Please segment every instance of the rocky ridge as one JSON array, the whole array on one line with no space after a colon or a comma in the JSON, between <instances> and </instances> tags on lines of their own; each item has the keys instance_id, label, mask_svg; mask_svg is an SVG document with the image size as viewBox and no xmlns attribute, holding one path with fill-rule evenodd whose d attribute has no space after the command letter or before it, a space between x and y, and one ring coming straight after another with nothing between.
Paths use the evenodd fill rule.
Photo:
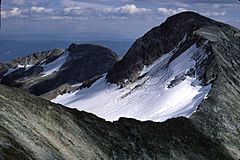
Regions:
<instances>
[{"instance_id":1,"label":"rocky ridge","mask_svg":"<svg viewBox=\"0 0 240 160\"><path fill-rule=\"evenodd\" d=\"M114 52L107 48L98 45L84 44L76 45L78 44L72 44L67 50L61 49L56 49L51 51L30 55L26 57L16 59L6 64L0 65L0 71L2 78L1 83L7 85L16 87L21 88L30 93L37 95L43 95L47 98L53 98L62 92L65 92L69 90L76 88L77 87L70 87L73 85L79 84L92 78L96 76L100 76L108 71L113 64L117 62L118 58Z\"/></svg>"},{"instance_id":2,"label":"rocky ridge","mask_svg":"<svg viewBox=\"0 0 240 160\"><path fill-rule=\"evenodd\" d=\"M182 160L187 159L206 159L233 160L224 147L207 137L198 130L189 119L183 118L172 119L162 123L150 122L142 122L132 119L121 118L120 120L112 123L99 118L92 114L81 112L75 109L70 109L63 106L54 104L41 98L25 93L18 89L0 85L0 160L17 159L21 160L30 159L99 159L112 159L116 160L129 159L143 159L148 160L157 159L161 160L170 159Z\"/></svg>"}]
</instances>

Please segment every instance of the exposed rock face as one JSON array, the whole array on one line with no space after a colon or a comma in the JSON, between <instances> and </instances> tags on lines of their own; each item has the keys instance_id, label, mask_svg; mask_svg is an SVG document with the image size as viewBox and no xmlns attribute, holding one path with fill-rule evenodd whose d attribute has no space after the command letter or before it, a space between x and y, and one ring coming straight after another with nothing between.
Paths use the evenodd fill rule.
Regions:
<instances>
[{"instance_id":1,"label":"exposed rock face","mask_svg":"<svg viewBox=\"0 0 240 160\"><path fill-rule=\"evenodd\" d=\"M1 159L84 159L114 159L118 160L127 159L144 159L148 160L157 159L161 160L168 159L201 159L205 160L210 159L229 160L233 159L228 154L223 146L213 141L198 130L189 119L181 118L169 120L163 123L145 122L141 122L131 119L127 119L123 118L118 121L113 123L105 121L91 114L67 108L63 106L54 104L48 101L23 92L18 89L12 89L8 87L0 85L0 155Z\"/></svg>"},{"instance_id":2,"label":"exposed rock face","mask_svg":"<svg viewBox=\"0 0 240 160\"><path fill-rule=\"evenodd\" d=\"M205 70L206 70L204 79L206 84L207 83L211 82L213 85L212 89L208 96L208 99L203 102L196 113L191 117L192 122L205 134L209 137L213 137L215 141L221 142L225 146L235 159L240 159L240 118L239 120L240 114L240 76L240 31L236 29L232 28L228 26L222 26L221 28L215 27L203 28L195 32L198 34L209 40L211 43L211 56L205 65Z\"/></svg>"},{"instance_id":3,"label":"exposed rock face","mask_svg":"<svg viewBox=\"0 0 240 160\"><path fill-rule=\"evenodd\" d=\"M113 64L117 62L118 58L114 52L107 48L97 45L83 44L79 45L75 44L72 44L67 51L62 49L58 49L44 53L34 54L23 58L19 58L10 62L11 63L4 65L9 67L6 71L6 67L0 67L0 70L2 70L3 76L1 83L11 86L19 87L33 94L37 95L41 95L45 94L45 97L49 98L55 97L58 92L53 90L58 90L59 87L68 86L86 81L98 75L101 75L107 72ZM14 70L8 74L9 73L6 72L10 70ZM17 67L17 69L13 69Z\"/></svg>"},{"instance_id":4,"label":"exposed rock face","mask_svg":"<svg viewBox=\"0 0 240 160\"><path fill-rule=\"evenodd\" d=\"M173 50L185 36L187 36L185 42L181 46L179 51L176 51L176 57L179 53L183 53L184 49L188 48L194 43L201 42L202 38L200 35L195 32L201 28L207 28L208 26L212 26L217 28L221 30L227 30L231 28L232 31L236 30L229 26L202 16L196 13L192 12L184 12L170 17L163 23L159 26L154 28L148 32L142 37L136 40L132 46L123 58L123 59L114 65L108 73L107 77L109 82L113 83L122 84L124 85L124 81L127 79L131 82L136 80L139 76L138 73L142 70L145 65L147 66L151 64L163 55Z\"/></svg>"}]
</instances>

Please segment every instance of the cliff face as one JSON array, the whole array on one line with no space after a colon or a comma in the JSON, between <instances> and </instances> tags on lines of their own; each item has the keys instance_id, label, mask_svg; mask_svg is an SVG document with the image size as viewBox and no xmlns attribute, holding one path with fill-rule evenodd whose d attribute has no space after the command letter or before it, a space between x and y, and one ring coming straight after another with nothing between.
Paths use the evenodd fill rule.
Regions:
<instances>
[{"instance_id":1,"label":"cliff face","mask_svg":"<svg viewBox=\"0 0 240 160\"><path fill-rule=\"evenodd\" d=\"M169 120L163 123L147 122L142 122L131 119L122 118L118 121L111 123L90 114L67 108L63 106L54 104L48 101L23 92L18 89L14 89L0 85L0 155L1 159L84 159L140 159L224 159L222 160L232 159L228 154L224 147L207 137L197 129L189 119L184 118L180 118Z\"/></svg>"},{"instance_id":2,"label":"cliff face","mask_svg":"<svg viewBox=\"0 0 240 160\"><path fill-rule=\"evenodd\" d=\"M96 45L84 44L78 45L73 43L68 50L58 49L52 51L35 54L25 57L16 59L7 64L0 66L0 70L2 70L2 79L0 83L21 88L33 94L38 95L43 95L48 98L49 97L54 97L64 91L71 90L71 85L78 84L97 76L100 76L108 71L113 64L117 62L118 58L114 52L107 48L100 46Z\"/></svg>"}]
</instances>

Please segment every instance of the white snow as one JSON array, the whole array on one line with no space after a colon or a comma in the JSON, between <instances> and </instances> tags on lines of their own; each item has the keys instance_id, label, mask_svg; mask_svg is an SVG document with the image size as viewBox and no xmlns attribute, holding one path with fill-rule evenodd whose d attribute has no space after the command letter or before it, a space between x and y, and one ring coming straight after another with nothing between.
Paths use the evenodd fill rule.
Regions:
<instances>
[{"instance_id":1,"label":"white snow","mask_svg":"<svg viewBox=\"0 0 240 160\"><path fill-rule=\"evenodd\" d=\"M26 65L19 65L15 68L12 68L8 69L7 73L3 74L3 76L6 76L19 69L24 68L25 70L26 71L32 67L34 65L28 65L30 64Z\"/></svg>"},{"instance_id":2,"label":"white snow","mask_svg":"<svg viewBox=\"0 0 240 160\"><path fill-rule=\"evenodd\" d=\"M194 77L190 77L186 76L186 79L170 89L166 87L175 77L184 74L191 68L195 68L196 61L191 58L195 55L206 54L202 48L197 48L195 44L169 64L168 63L173 53L171 52L163 56L153 64L148 67L145 67L143 71L139 75L146 75L141 79L120 89L117 85L106 83L105 75L93 84L90 88L79 90L59 96L52 100L52 102L59 103L72 108L77 108L78 110L82 110L93 113L107 120L112 121L117 120L121 117L133 118L144 121L149 120L161 122L170 118L182 116L189 117L197 108L211 89L211 85L205 86L201 86L199 81ZM204 56L197 56L200 58L205 57Z\"/></svg>"},{"instance_id":3,"label":"white snow","mask_svg":"<svg viewBox=\"0 0 240 160\"><path fill-rule=\"evenodd\" d=\"M78 83L76 84L70 86L72 87L79 87L83 85L83 83Z\"/></svg>"},{"instance_id":4,"label":"white snow","mask_svg":"<svg viewBox=\"0 0 240 160\"><path fill-rule=\"evenodd\" d=\"M44 71L40 74L42 74L42 78L43 77L47 76L53 73L54 72L58 71L66 61L69 54L67 51L64 53L54 61L50 63L46 64L43 64L42 67L44 67Z\"/></svg>"}]
</instances>

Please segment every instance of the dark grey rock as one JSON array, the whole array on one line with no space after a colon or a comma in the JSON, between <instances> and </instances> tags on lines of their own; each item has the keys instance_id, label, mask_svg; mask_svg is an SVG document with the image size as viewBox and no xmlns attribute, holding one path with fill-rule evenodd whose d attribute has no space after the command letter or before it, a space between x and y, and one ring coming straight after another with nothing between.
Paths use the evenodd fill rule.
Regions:
<instances>
[{"instance_id":1,"label":"dark grey rock","mask_svg":"<svg viewBox=\"0 0 240 160\"><path fill-rule=\"evenodd\" d=\"M225 28L232 28L227 25L210 19L193 12L183 12L170 17L163 23L159 26L152 29L148 32L142 37L136 40L124 57L111 68L107 75L107 78L109 82L123 85L126 78L131 82L136 80L139 76L138 73L143 69L144 65L149 65L159 58L163 55L173 50L186 35L186 42L182 43L179 48L169 62L169 63L173 60L180 54L187 49L194 43L201 43L207 39L193 32L209 26L214 26L217 28L221 28L225 26Z\"/></svg>"},{"instance_id":2,"label":"dark grey rock","mask_svg":"<svg viewBox=\"0 0 240 160\"><path fill-rule=\"evenodd\" d=\"M189 119L183 118L172 119L163 123L147 122L142 122L132 119L122 118L118 121L111 123L90 114L67 108L63 106L54 104L48 101L23 92L18 89L14 89L0 85L0 155L1 159L34 159L92 159L100 160L105 159L124 160L122 159L145 160L165 160L169 159L178 160L193 160L197 159L206 160L214 159L225 160L232 160L225 148L225 147L206 136L196 128L196 127Z\"/></svg>"}]
</instances>

